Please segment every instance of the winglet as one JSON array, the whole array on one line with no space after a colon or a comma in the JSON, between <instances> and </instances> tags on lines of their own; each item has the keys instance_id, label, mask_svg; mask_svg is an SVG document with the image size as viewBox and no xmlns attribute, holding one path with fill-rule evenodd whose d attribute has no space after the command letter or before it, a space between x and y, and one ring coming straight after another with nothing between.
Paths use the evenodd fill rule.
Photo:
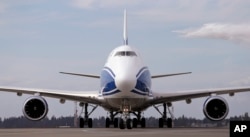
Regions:
<instances>
[{"instance_id":1,"label":"winglet","mask_svg":"<svg viewBox=\"0 0 250 137\"><path fill-rule=\"evenodd\" d=\"M123 33L124 45L128 45L128 41L127 30L127 21L126 8L124 11L124 22L123 26L124 24L123 29Z\"/></svg>"}]
</instances>

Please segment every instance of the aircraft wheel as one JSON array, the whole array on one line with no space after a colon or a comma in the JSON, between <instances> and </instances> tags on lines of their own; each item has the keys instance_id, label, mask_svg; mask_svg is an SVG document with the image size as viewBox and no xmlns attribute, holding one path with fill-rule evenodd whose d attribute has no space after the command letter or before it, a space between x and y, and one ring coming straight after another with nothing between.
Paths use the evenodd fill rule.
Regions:
<instances>
[{"instance_id":1,"label":"aircraft wheel","mask_svg":"<svg viewBox=\"0 0 250 137\"><path fill-rule=\"evenodd\" d=\"M118 128L118 118L114 118L114 128Z\"/></svg>"},{"instance_id":2,"label":"aircraft wheel","mask_svg":"<svg viewBox=\"0 0 250 137\"><path fill-rule=\"evenodd\" d=\"M119 125L120 129L125 129L124 122L124 121L121 117Z\"/></svg>"},{"instance_id":3,"label":"aircraft wheel","mask_svg":"<svg viewBox=\"0 0 250 137\"><path fill-rule=\"evenodd\" d=\"M145 128L146 126L146 120L147 119L143 118L141 120L141 128Z\"/></svg>"},{"instance_id":4,"label":"aircraft wheel","mask_svg":"<svg viewBox=\"0 0 250 137\"><path fill-rule=\"evenodd\" d=\"M131 119L127 119L126 123L127 127L127 129L132 129L131 123Z\"/></svg>"},{"instance_id":5,"label":"aircraft wheel","mask_svg":"<svg viewBox=\"0 0 250 137\"><path fill-rule=\"evenodd\" d=\"M172 128L172 120L173 119L169 118L167 120L167 126L168 128Z\"/></svg>"},{"instance_id":6,"label":"aircraft wheel","mask_svg":"<svg viewBox=\"0 0 250 137\"><path fill-rule=\"evenodd\" d=\"M110 119L108 118L106 118L106 128L109 128L110 126Z\"/></svg>"},{"instance_id":7,"label":"aircraft wheel","mask_svg":"<svg viewBox=\"0 0 250 137\"><path fill-rule=\"evenodd\" d=\"M88 127L90 128L94 127L93 126L92 118L89 118L88 121Z\"/></svg>"},{"instance_id":8,"label":"aircraft wheel","mask_svg":"<svg viewBox=\"0 0 250 137\"><path fill-rule=\"evenodd\" d=\"M80 118L79 122L79 126L80 128L84 128L84 119L82 118Z\"/></svg>"},{"instance_id":9,"label":"aircraft wheel","mask_svg":"<svg viewBox=\"0 0 250 137\"><path fill-rule=\"evenodd\" d=\"M159 118L159 128L163 128L164 124L164 122L163 118Z\"/></svg>"},{"instance_id":10,"label":"aircraft wheel","mask_svg":"<svg viewBox=\"0 0 250 137\"><path fill-rule=\"evenodd\" d=\"M138 121L137 118L133 118L133 128L137 128Z\"/></svg>"}]
</instances>

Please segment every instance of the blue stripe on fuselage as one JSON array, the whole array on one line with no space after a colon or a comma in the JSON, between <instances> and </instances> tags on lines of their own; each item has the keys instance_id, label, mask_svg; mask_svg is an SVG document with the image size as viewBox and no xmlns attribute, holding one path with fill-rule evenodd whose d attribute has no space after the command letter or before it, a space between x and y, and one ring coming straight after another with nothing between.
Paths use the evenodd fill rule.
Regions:
<instances>
[{"instance_id":1,"label":"blue stripe on fuselage","mask_svg":"<svg viewBox=\"0 0 250 137\"><path fill-rule=\"evenodd\" d=\"M151 86L151 76L149 71L147 67L142 67L144 68L140 69L136 76L137 78L137 82L134 90L131 91L131 92L142 95L149 95L150 90Z\"/></svg>"},{"instance_id":2,"label":"blue stripe on fuselage","mask_svg":"<svg viewBox=\"0 0 250 137\"><path fill-rule=\"evenodd\" d=\"M141 73L141 72L149 68L145 67L144 67L140 69L136 76L137 78Z\"/></svg>"},{"instance_id":3,"label":"blue stripe on fuselage","mask_svg":"<svg viewBox=\"0 0 250 137\"><path fill-rule=\"evenodd\" d=\"M113 71L109 68L108 67L104 67L104 69L107 69L112 75L114 79L115 75Z\"/></svg>"},{"instance_id":4,"label":"blue stripe on fuselage","mask_svg":"<svg viewBox=\"0 0 250 137\"><path fill-rule=\"evenodd\" d=\"M115 84L115 79L114 81L115 75L111 69L107 67L104 67L104 68L101 73L101 79L100 77L101 82L102 92L101 90L102 95L110 95L120 92L120 90L118 90Z\"/></svg>"},{"instance_id":5,"label":"blue stripe on fuselage","mask_svg":"<svg viewBox=\"0 0 250 137\"><path fill-rule=\"evenodd\" d=\"M116 94L116 93L121 92L120 90L116 89L116 90L108 92L103 92L102 96L103 95L104 96Z\"/></svg>"},{"instance_id":6,"label":"blue stripe on fuselage","mask_svg":"<svg viewBox=\"0 0 250 137\"><path fill-rule=\"evenodd\" d=\"M115 93L122 92L116 87L115 82L115 75L113 71L110 68L106 67L105 66L101 73L101 84L102 90L101 92L103 96L117 94ZM150 95L151 81L151 76L149 71L147 67L144 67L140 69L136 76L137 80L135 88L130 92L132 92L141 95Z\"/></svg>"}]
</instances>

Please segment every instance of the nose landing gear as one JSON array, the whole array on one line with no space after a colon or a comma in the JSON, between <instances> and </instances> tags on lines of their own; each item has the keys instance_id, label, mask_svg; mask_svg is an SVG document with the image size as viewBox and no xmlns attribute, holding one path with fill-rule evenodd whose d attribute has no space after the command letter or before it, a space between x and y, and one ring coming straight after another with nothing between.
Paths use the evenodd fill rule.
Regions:
<instances>
[{"instance_id":1,"label":"nose landing gear","mask_svg":"<svg viewBox=\"0 0 250 137\"><path fill-rule=\"evenodd\" d=\"M132 121L130 117L131 107L127 102L127 100L125 100L124 99L123 104L121 107L121 113L122 111L121 117L119 123L120 130L121 129L125 129L125 127L128 129L132 129L131 121Z\"/></svg>"},{"instance_id":2,"label":"nose landing gear","mask_svg":"<svg viewBox=\"0 0 250 137\"><path fill-rule=\"evenodd\" d=\"M147 127L146 126L146 119L143 117L141 117L141 113L139 110L137 113L131 110L131 106L127 103L127 100L125 100L124 99L123 104L121 107L121 114L122 112L121 117L119 123L120 130L121 129L125 129L125 127L128 129L137 128L138 124L140 124L142 129L143 128ZM132 119L131 120L130 113L134 114L137 117Z\"/></svg>"}]
</instances>

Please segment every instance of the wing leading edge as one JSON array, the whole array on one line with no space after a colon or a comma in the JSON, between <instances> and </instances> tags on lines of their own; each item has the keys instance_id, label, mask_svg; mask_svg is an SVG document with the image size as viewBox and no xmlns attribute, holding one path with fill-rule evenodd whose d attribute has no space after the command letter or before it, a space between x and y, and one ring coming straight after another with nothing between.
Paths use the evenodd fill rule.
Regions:
<instances>
[{"instance_id":1,"label":"wing leading edge","mask_svg":"<svg viewBox=\"0 0 250 137\"><path fill-rule=\"evenodd\" d=\"M55 98L67 100L77 101L81 102L85 102L99 105L103 103L101 99L98 98L98 91L88 91L83 92L67 91L54 90L38 89L19 88L12 87L0 87L0 91L10 92L17 93L17 95L27 94L38 95L42 96Z\"/></svg>"},{"instance_id":2,"label":"wing leading edge","mask_svg":"<svg viewBox=\"0 0 250 137\"><path fill-rule=\"evenodd\" d=\"M150 77L152 78L157 78L166 77L179 75L190 74L193 72L185 72L183 73L178 73L168 74L158 75L154 75Z\"/></svg>"},{"instance_id":3,"label":"wing leading edge","mask_svg":"<svg viewBox=\"0 0 250 137\"><path fill-rule=\"evenodd\" d=\"M162 103L171 102L179 101L184 100L192 99L196 98L205 97L213 95L217 95L228 94L231 96L232 96L236 93L242 92L246 92L250 91L250 87L239 87L235 88L223 88L211 89L193 90L187 91L183 91L172 93L155 93L154 91L153 97L154 95L154 99L149 101L148 104L151 105Z\"/></svg>"},{"instance_id":4,"label":"wing leading edge","mask_svg":"<svg viewBox=\"0 0 250 137\"><path fill-rule=\"evenodd\" d=\"M65 74L72 75L85 77L96 78L100 78L100 76L87 74L71 73L67 72L60 72L58 73Z\"/></svg>"}]
</instances>

